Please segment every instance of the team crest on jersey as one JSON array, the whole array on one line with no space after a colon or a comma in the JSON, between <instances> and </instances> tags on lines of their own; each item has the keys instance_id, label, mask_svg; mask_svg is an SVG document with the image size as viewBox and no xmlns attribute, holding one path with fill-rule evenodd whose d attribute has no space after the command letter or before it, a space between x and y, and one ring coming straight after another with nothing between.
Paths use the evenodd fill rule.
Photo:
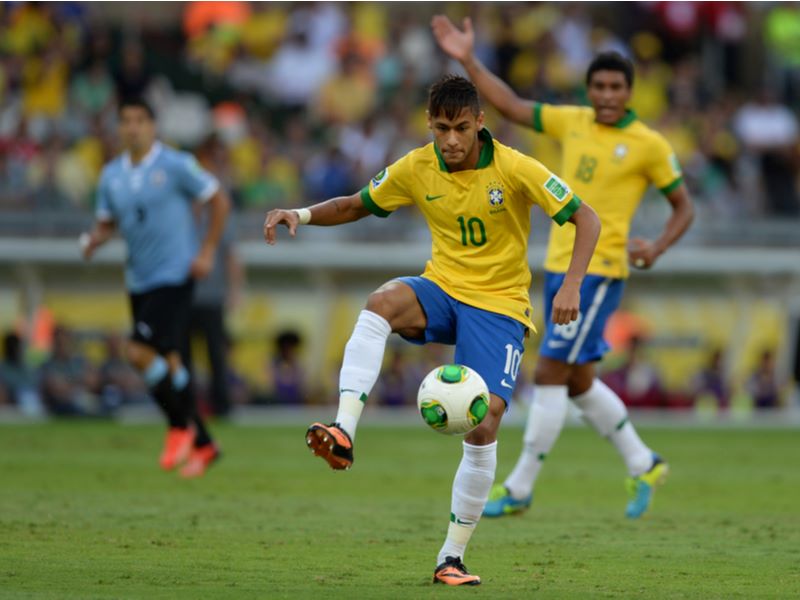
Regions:
<instances>
[{"instance_id":1,"label":"team crest on jersey","mask_svg":"<svg viewBox=\"0 0 800 600\"><path fill-rule=\"evenodd\" d=\"M504 187L498 182L490 182L487 188L488 201L490 205L490 214L494 214L505 211L506 209L504 205Z\"/></svg>"},{"instance_id":2,"label":"team crest on jersey","mask_svg":"<svg viewBox=\"0 0 800 600\"><path fill-rule=\"evenodd\" d=\"M389 172L388 167L382 170L372 178L371 182L372 184L372 189L376 189L388 178Z\"/></svg>"}]
</instances>

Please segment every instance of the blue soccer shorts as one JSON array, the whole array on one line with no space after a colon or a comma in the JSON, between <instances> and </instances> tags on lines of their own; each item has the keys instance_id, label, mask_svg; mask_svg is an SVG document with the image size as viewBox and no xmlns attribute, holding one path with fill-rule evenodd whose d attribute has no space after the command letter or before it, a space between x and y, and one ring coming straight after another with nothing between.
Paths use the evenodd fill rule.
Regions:
<instances>
[{"instance_id":1,"label":"blue soccer shorts","mask_svg":"<svg viewBox=\"0 0 800 600\"><path fill-rule=\"evenodd\" d=\"M547 324L545 334L540 345L540 355L570 364L583 364L600 360L610 348L603 335L607 321L619 305L624 287L624 280L592 275L586 275L580 289L580 312L577 320L565 325L555 325L551 320L553 300L563 281L565 274L546 272L544 283L544 317Z\"/></svg>"},{"instance_id":2,"label":"blue soccer shorts","mask_svg":"<svg viewBox=\"0 0 800 600\"><path fill-rule=\"evenodd\" d=\"M524 349L523 343L527 329L523 324L507 316L474 307L454 299L433 282L422 277L402 277L397 280L412 288L426 316L427 322L424 339L406 339L415 344L436 343L455 345L454 362L474 369L484 379L491 393L500 397L508 404L512 396Z\"/></svg>"}]
</instances>

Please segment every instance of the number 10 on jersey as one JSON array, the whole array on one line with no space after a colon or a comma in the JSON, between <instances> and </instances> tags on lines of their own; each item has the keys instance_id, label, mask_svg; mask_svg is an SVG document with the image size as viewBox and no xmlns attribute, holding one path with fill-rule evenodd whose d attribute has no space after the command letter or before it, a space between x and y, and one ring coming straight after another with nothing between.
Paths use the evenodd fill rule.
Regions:
<instances>
[{"instance_id":1,"label":"number 10 on jersey","mask_svg":"<svg viewBox=\"0 0 800 600\"><path fill-rule=\"evenodd\" d=\"M487 237L484 223L480 218L472 217L468 219L460 215L457 219L459 223L461 232L461 242L464 247L470 245L480 247L486 243Z\"/></svg>"}]
</instances>

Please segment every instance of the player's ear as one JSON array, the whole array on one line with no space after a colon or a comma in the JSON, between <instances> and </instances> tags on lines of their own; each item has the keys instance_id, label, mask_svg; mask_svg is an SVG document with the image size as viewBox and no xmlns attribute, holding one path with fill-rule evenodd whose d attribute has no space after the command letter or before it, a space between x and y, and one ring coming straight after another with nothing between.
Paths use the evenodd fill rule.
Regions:
<instances>
[{"instance_id":1,"label":"player's ear","mask_svg":"<svg viewBox=\"0 0 800 600\"><path fill-rule=\"evenodd\" d=\"M432 125L430 112L427 109L425 112L427 121L427 125L428 129L432 130Z\"/></svg>"},{"instance_id":2,"label":"player's ear","mask_svg":"<svg viewBox=\"0 0 800 600\"><path fill-rule=\"evenodd\" d=\"M476 119L477 130L480 131L483 129L484 125L484 120L485 118L484 111L481 110L477 116Z\"/></svg>"}]
</instances>

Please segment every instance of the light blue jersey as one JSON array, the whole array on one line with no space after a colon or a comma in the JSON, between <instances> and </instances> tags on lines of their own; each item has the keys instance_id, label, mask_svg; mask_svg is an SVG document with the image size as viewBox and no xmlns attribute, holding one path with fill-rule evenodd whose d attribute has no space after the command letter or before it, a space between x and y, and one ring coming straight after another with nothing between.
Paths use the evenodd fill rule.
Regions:
<instances>
[{"instance_id":1,"label":"light blue jersey","mask_svg":"<svg viewBox=\"0 0 800 600\"><path fill-rule=\"evenodd\" d=\"M127 153L109 162L104 168L99 181L96 214L98 221L114 221L128 247L126 283L130 293L142 293L159 287L183 283L189 277L190 267L199 247L199 241L191 206L195 201L204 202L210 199L219 187L217 178L202 169L191 154L175 150L156 142L141 162L133 166Z\"/></svg>"}]
</instances>

